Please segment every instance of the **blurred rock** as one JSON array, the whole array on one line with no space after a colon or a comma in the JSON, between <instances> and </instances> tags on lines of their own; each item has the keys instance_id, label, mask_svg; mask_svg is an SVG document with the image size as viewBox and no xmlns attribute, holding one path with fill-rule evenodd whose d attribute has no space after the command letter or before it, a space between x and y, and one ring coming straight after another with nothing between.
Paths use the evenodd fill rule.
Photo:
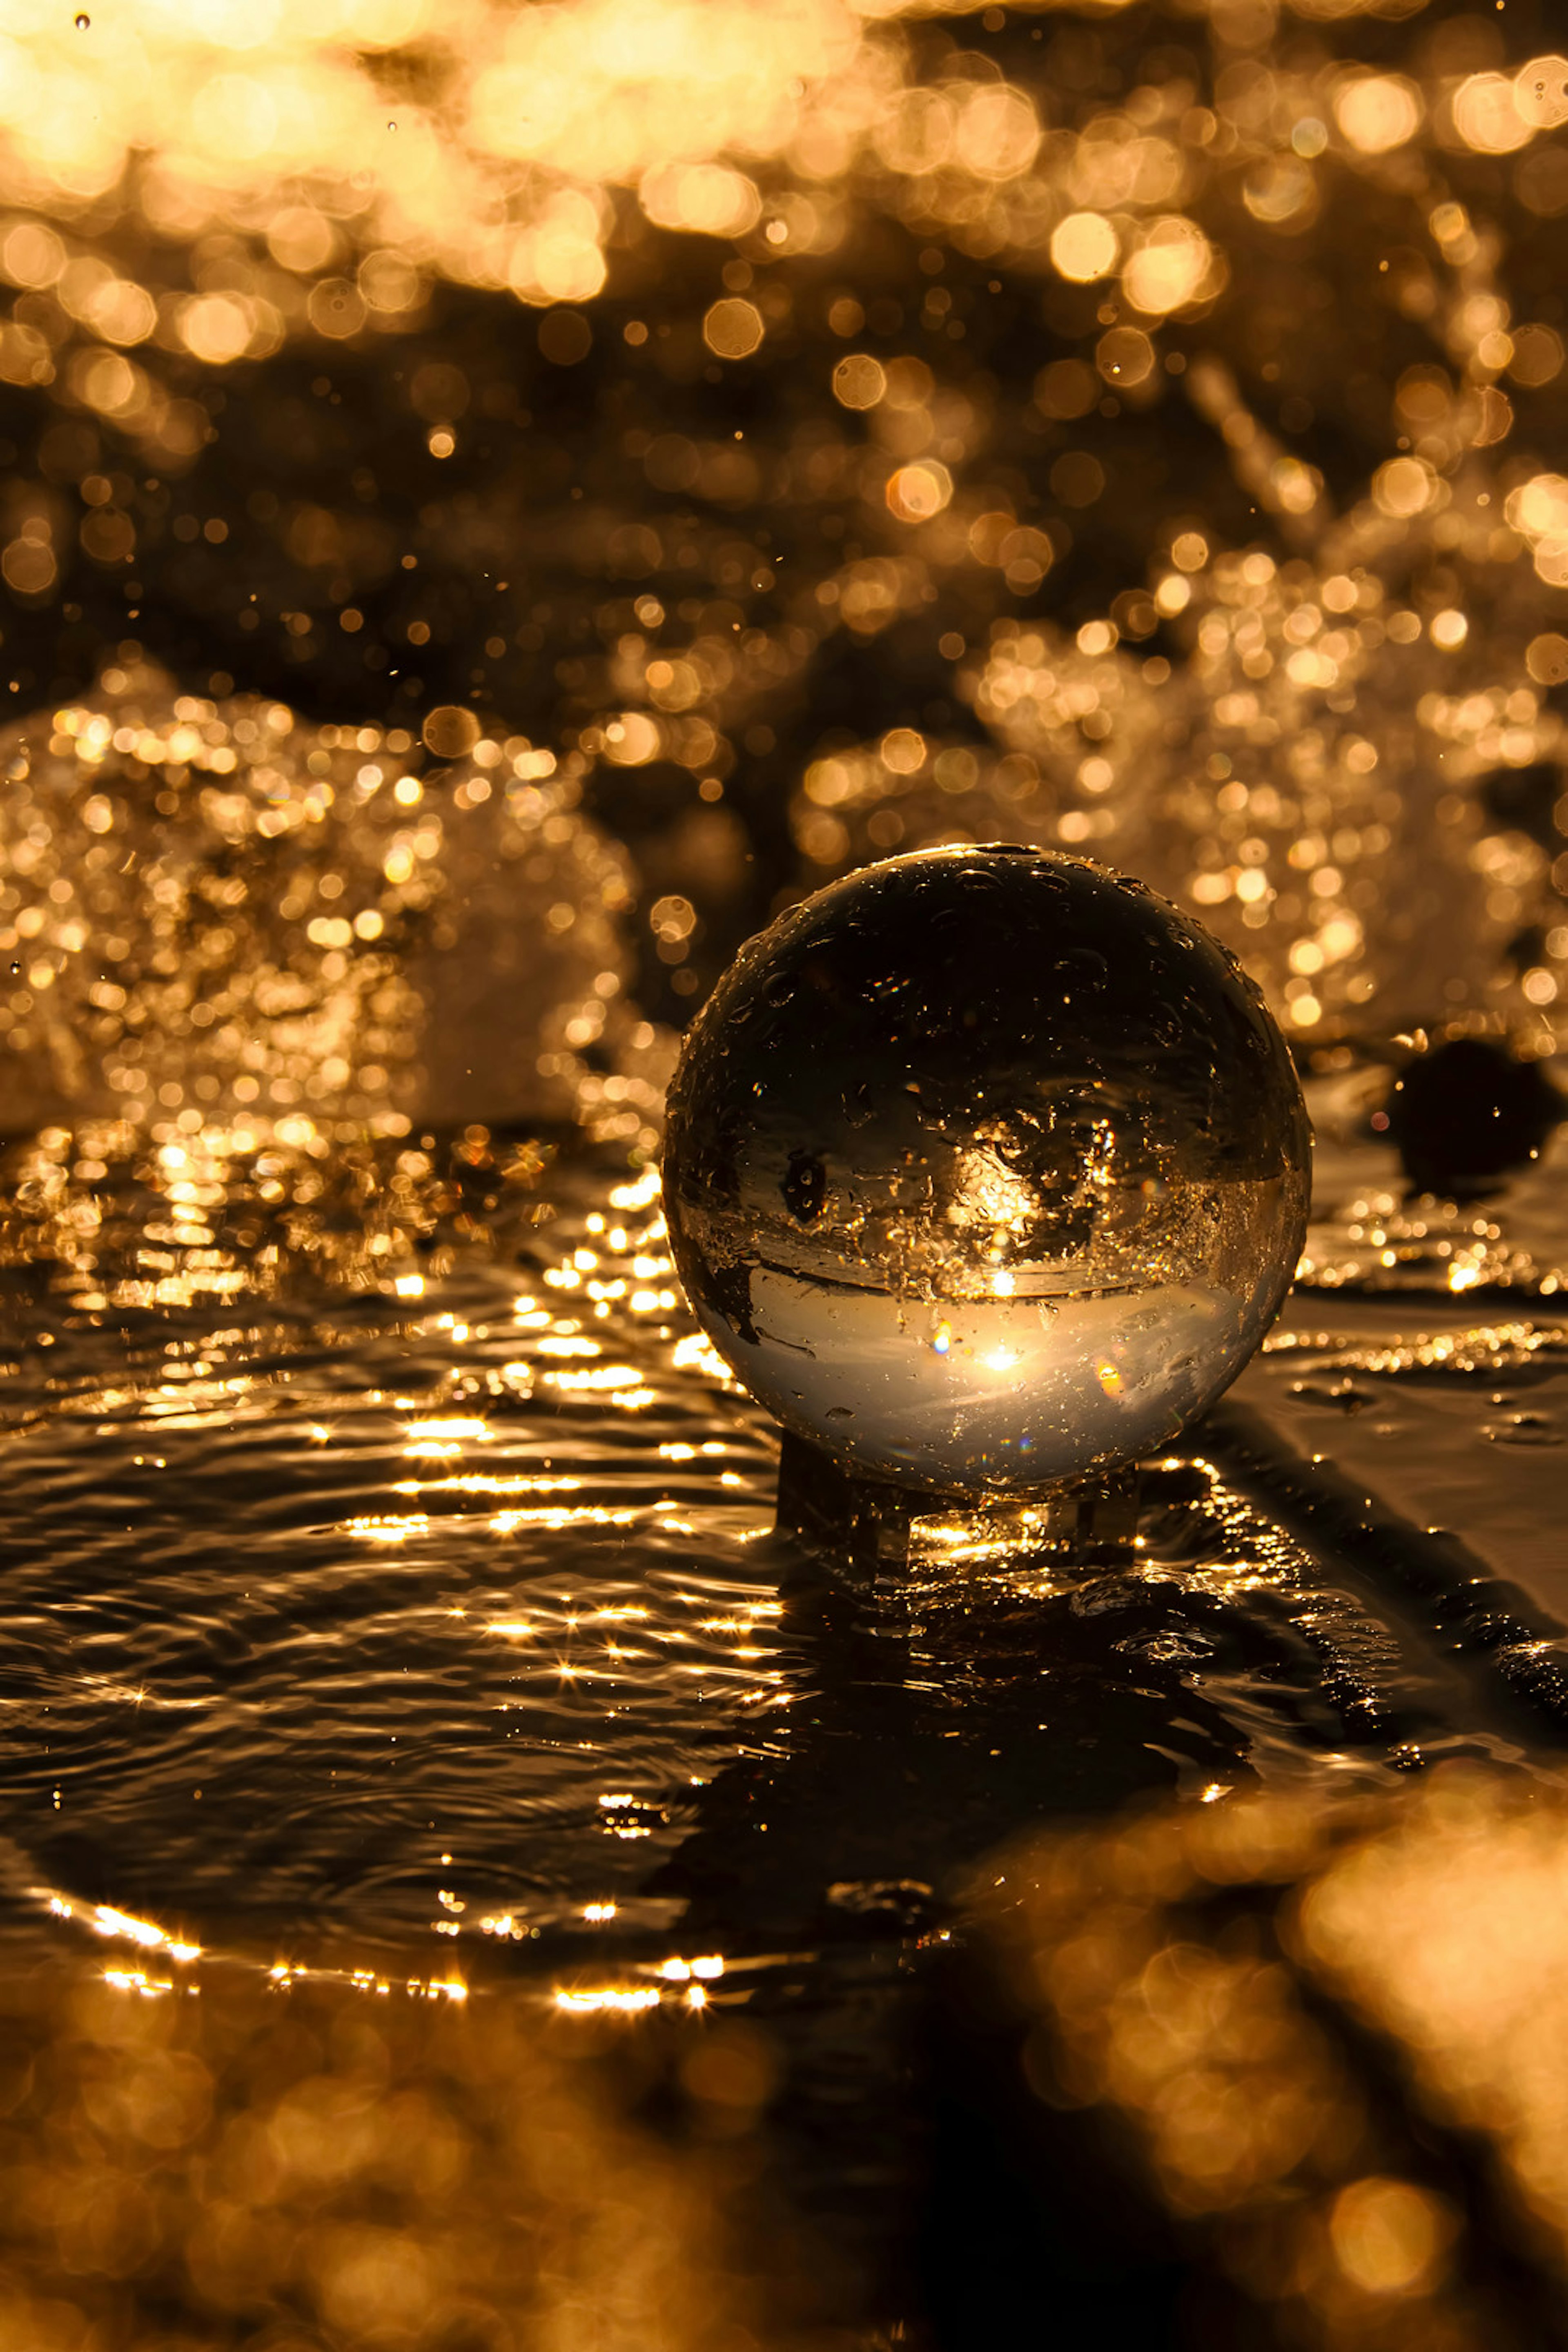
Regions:
<instances>
[{"instance_id":1,"label":"blurred rock","mask_svg":"<svg viewBox=\"0 0 1568 2352\"><path fill-rule=\"evenodd\" d=\"M1537 1059L1518 1057L1498 1040L1463 1034L1438 1041L1406 1062L1389 1095L1383 1120L1414 1190L1466 1201L1496 1189L1507 1176L1536 1158L1568 1108L1563 1097Z\"/></svg>"}]
</instances>

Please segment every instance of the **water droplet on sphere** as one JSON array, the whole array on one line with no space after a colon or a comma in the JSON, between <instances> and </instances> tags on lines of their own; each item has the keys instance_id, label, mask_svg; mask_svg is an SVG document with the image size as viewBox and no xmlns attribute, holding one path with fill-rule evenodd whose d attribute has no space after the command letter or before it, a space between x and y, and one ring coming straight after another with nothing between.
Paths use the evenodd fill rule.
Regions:
<instances>
[{"instance_id":1,"label":"water droplet on sphere","mask_svg":"<svg viewBox=\"0 0 1568 2352\"><path fill-rule=\"evenodd\" d=\"M1257 1348L1290 1282L1305 1231L1309 1136L1300 1090L1279 1030L1226 950L1169 903L1091 863L1047 851L967 846L921 852L861 870L789 911L731 966L691 1030L670 1094L664 1181L672 1246L689 1300L709 1336L761 1402L783 1422L865 1475L954 1493L1029 1491L1161 1448L1221 1392ZM766 1007L766 1087L743 1017Z\"/></svg>"}]
</instances>

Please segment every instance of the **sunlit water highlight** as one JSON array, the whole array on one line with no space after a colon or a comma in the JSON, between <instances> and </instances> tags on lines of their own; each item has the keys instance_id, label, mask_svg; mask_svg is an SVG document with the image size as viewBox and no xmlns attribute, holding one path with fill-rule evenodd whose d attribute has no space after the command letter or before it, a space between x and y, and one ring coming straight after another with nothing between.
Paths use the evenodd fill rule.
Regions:
<instances>
[{"instance_id":1,"label":"sunlit water highlight","mask_svg":"<svg viewBox=\"0 0 1568 2352\"><path fill-rule=\"evenodd\" d=\"M773 1433L696 1333L674 1288L651 1181L591 1155L501 1180L502 1146L415 1155L414 1194L447 1204L423 1250L372 1260L308 1153L214 1163L205 1244L157 1242L196 1165L148 1150L94 1165L106 1242L89 1270L42 1246L70 1230L74 1142L60 1132L12 1160L10 1206L32 1197L31 1258L9 1267L5 1917L12 1938L90 1930L143 1972L211 1954L459 1984L505 1955L572 1995L696 2003L694 1961L930 1929L976 1851L1032 1819L1095 1811L1162 1786L1209 1797L1264 1778L1357 1774L1491 1735L1457 1702L1450 1675L1229 1487L1199 1446L1150 1470L1140 1559L1127 1570L1073 1562L1042 1546L1027 1514L923 1524L906 1605L858 1609L773 1528ZM228 1218L250 1219L237 1286L205 1287L223 1244ZM455 1249L464 1179L505 1196Z\"/></svg>"}]
</instances>

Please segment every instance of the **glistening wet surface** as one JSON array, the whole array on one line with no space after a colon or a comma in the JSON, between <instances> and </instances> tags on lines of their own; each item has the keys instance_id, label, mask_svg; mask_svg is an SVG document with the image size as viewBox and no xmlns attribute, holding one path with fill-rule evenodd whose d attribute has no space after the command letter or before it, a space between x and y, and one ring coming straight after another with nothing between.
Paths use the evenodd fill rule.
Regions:
<instances>
[{"instance_id":1,"label":"glistening wet surface","mask_svg":"<svg viewBox=\"0 0 1568 2352\"><path fill-rule=\"evenodd\" d=\"M500 1188L496 1210L458 1245L374 1256L309 1152L218 1162L196 1145L147 1146L84 1183L62 1133L18 1160L16 1202L34 1202L33 1264L10 1270L6 1904L13 1934L34 1933L50 1902L145 1916L180 1939L265 1960L399 1954L444 1973L504 1938L584 1966L671 1933L688 1898L721 1945L828 1933L901 1885L926 1913L979 1850L1037 1815L1095 1810L1165 1783L1211 1794L1255 1776L1376 1769L1432 1744L1497 1734L1490 1697L1455 1687L1453 1665L1237 1490L1200 1442L1148 1473L1137 1566L1076 1561L1032 1539L1027 1516L922 1524L906 1596L858 1604L773 1524L773 1433L691 1328L672 1281L651 1178L591 1157L512 1164L500 1147L361 1155L360 1189ZM1426 1414L1478 1417L1478 1487L1502 1444L1553 1433L1539 1412L1519 1419L1521 1321L1458 1358L1388 1354L1363 1376L1289 1328L1257 1376L1311 1424L1350 1419L1376 1379ZM69 1235L89 1199L100 1220L94 1265L48 1263L40 1234ZM1537 1381L1561 1360L1550 1326L1523 1368Z\"/></svg>"},{"instance_id":2,"label":"glistening wet surface","mask_svg":"<svg viewBox=\"0 0 1568 2352\"><path fill-rule=\"evenodd\" d=\"M665 1259L648 1255L648 1185L603 1188L603 1208L557 1219L546 1244L435 1278L406 1270L359 1293L287 1270L271 1296L207 1289L188 1257L222 1254L208 1242L167 1245L172 1189L211 1189L179 1146L151 1157L152 1186L125 1171L126 1279L100 1260L89 1309L41 1298L16 1302L26 1334L10 1378L14 1515L9 1538L12 1891L24 1916L35 1888L136 1911L272 1956L272 1942L416 1938L444 1967L450 1937L506 1916L523 1932L631 1903L670 1818L784 1695L772 1581L750 1559L764 1526L765 1451L754 1428L731 1412L720 1434L703 1386L683 1370ZM128 1302L151 1257L164 1259L163 1301ZM587 1285L621 1294L601 1321Z\"/></svg>"},{"instance_id":3,"label":"glistening wet surface","mask_svg":"<svg viewBox=\"0 0 1568 2352\"><path fill-rule=\"evenodd\" d=\"M903 1996L979 1856L1032 1822L1099 1813L1164 1790L1203 1801L1247 1786L1375 1780L1457 1752L1532 1768L1559 1748L1551 1677L1521 1687L1453 1616L1453 1592L1383 1570L1276 1489L1222 1417L1145 1472L1140 1550L1129 1561L1053 1549L1026 1513L921 1522L906 1588L868 1600L773 1526L774 1433L694 1330L672 1280L652 1176L612 1151L549 1151L489 1137L237 1152L55 1130L12 1150L8 1173L5 1926L14 1951L84 1940L123 1977L165 1982L222 1962L453 1990L519 1976L565 2008L743 2009L779 2053L774 2147L804 2207L826 2209L873 2305L910 2209ZM1470 1455L1439 1445L1485 1575L1525 1574L1489 1508L1505 1439L1531 1470L1553 1458L1541 1402L1563 1359L1551 1298L1371 1297L1298 1292L1275 1345L1237 1392L1288 1463L1415 1413L1464 1425ZM1405 1486L1384 1501L1397 1550L1422 1456L1397 1445ZM1510 1624L1502 1649L1552 1664L1552 1627Z\"/></svg>"}]
</instances>

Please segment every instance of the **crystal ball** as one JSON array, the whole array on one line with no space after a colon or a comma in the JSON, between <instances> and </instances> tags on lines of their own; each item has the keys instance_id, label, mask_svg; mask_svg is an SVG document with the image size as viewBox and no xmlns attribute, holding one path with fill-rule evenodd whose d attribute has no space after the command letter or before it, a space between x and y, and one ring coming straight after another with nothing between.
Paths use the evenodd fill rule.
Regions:
<instances>
[{"instance_id":1,"label":"crystal ball","mask_svg":"<svg viewBox=\"0 0 1568 2352\"><path fill-rule=\"evenodd\" d=\"M1260 1343L1290 1283L1305 1234L1310 1138L1301 1091L1285 1043L1256 985L1205 928L1140 883L1087 860L1036 848L990 845L923 850L857 871L793 908L742 950L690 1029L668 1096L663 1192L675 1262L693 1311L719 1352L773 1415L857 1475L945 1495L1025 1494L1124 1463L1166 1444L1224 1391Z\"/></svg>"}]
</instances>

